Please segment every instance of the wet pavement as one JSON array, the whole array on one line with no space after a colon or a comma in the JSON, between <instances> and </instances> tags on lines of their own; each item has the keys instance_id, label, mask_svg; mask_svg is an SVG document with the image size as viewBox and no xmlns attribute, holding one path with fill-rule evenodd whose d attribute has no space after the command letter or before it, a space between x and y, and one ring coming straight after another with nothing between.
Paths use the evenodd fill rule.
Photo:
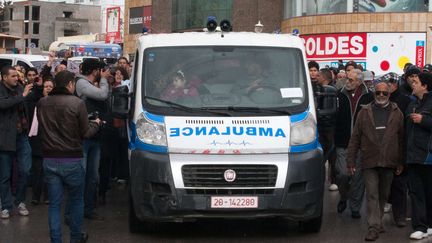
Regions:
<instances>
[{"instance_id":1,"label":"wet pavement","mask_svg":"<svg viewBox=\"0 0 432 243\"><path fill-rule=\"evenodd\" d=\"M107 196L107 205L97 207L97 212L105 217L105 221L93 221L85 220L85 229L89 234L89 242L106 243L165 242L259 242L363 242L367 231L364 202L361 219L352 219L348 209L342 214L336 213L336 205L338 201L338 193L326 191L325 195L323 228L319 234L306 234L299 231L297 224L278 220L208 220L191 223L175 223L161 226L158 233L148 234L149 233L133 234L129 233L128 228L127 190L126 186L114 186ZM37 206L29 205L30 215L26 217L18 216L15 211L12 218L7 220L0 220L0 243L14 243L49 242L48 219L47 221L48 205L42 204ZM386 232L381 234L377 242L410 242L408 238L412 227L397 228L392 221L390 214L385 214L384 225ZM69 242L69 230L64 226L63 234L64 242ZM411 241L420 243L432 242L432 237L421 241Z\"/></svg>"}]
</instances>

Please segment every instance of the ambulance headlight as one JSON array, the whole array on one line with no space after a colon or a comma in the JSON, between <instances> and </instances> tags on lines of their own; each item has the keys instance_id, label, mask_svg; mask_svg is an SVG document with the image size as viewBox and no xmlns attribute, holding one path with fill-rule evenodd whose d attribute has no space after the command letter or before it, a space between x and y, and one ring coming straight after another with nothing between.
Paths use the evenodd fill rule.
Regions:
<instances>
[{"instance_id":1,"label":"ambulance headlight","mask_svg":"<svg viewBox=\"0 0 432 243\"><path fill-rule=\"evenodd\" d=\"M141 113L138 118L138 119L136 123L136 130L138 138L143 142L147 144L149 144L161 146L167 146L167 141L165 129L165 125L162 123L160 123L148 120L143 113Z\"/></svg>"},{"instance_id":2,"label":"ambulance headlight","mask_svg":"<svg viewBox=\"0 0 432 243\"><path fill-rule=\"evenodd\" d=\"M291 126L290 139L290 143L292 146L295 145L302 145L311 143L316 139L317 125L312 115L308 113L308 116L304 120L297 122L292 123Z\"/></svg>"}]
</instances>

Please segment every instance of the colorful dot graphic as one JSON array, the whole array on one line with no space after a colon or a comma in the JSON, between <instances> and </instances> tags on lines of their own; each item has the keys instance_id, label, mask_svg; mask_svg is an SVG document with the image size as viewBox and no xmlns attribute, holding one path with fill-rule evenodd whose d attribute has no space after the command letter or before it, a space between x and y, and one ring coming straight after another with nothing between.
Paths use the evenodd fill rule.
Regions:
<instances>
[{"instance_id":1,"label":"colorful dot graphic","mask_svg":"<svg viewBox=\"0 0 432 243\"><path fill-rule=\"evenodd\" d=\"M410 59L406 56L401 56L398 60L398 67L401 69L403 69L405 65L405 64L410 62Z\"/></svg>"},{"instance_id":2,"label":"colorful dot graphic","mask_svg":"<svg viewBox=\"0 0 432 243\"><path fill-rule=\"evenodd\" d=\"M372 51L376 53L377 51L378 53L378 46L373 46L372 49Z\"/></svg>"},{"instance_id":3,"label":"colorful dot graphic","mask_svg":"<svg viewBox=\"0 0 432 243\"><path fill-rule=\"evenodd\" d=\"M380 66L383 71L385 71L389 70L390 66L390 63L387 61L385 60L381 62Z\"/></svg>"}]
</instances>

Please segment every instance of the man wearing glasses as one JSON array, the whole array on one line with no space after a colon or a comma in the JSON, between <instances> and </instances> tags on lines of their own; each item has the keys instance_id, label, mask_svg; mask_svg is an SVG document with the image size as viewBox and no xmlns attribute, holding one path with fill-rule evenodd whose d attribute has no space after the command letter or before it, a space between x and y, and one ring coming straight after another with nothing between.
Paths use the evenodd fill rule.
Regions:
<instances>
[{"instance_id":1,"label":"man wearing glasses","mask_svg":"<svg viewBox=\"0 0 432 243\"><path fill-rule=\"evenodd\" d=\"M402 161L404 161L404 116L396 104L389 101L390 95L390 84L385 82L381 82L375 85L374 102L363 107L359 114L349 143L348 150L347 163L348 171L353 175L356 170L356 162L358 151L362 151L362 155L360 163L365 183L367 202L367 214L368 232L365 238L366 241L374 241L379 238L379 233L384 231L382 224L382 219L384 212L384 206L388 198L393 177L393 173L398 175L403 171Z\"/></svg>"}]
</instances>

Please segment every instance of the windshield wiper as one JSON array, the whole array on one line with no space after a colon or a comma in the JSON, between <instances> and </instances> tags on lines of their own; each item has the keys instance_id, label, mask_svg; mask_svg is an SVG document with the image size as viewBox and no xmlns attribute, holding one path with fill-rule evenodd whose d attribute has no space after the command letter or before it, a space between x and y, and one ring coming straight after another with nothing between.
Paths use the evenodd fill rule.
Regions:
<instances>
[{"instance_id":1,"label":"windshield wiper","mask_svg":"<svg viewBox=\"0 0 432 243\"><path fill-rule=\"evenodd\" d=\"M269 108L249 107L241 107L232 106L228 107L228 110L240 111L251 112L261 113L265 112L269 112L286 115L291 115L291 112L284 110L275 109Z\"/></svg>"},{"instance_id":2,"label":"windshield wiper","mask_svg":"<svg viewBox=\"0 0 432 243\"><path fill-rule=\"evenodd\" d=\"M225 110L232 111L247 112L262 113L269 112L286 115L291 115L291 112L285 110L281 110L269 108L248 107L233 106L230 106L226 107L205 107L200 109L213 110Z\"/></svg>"},{"instance_id":3,"label":"windshield wiper","mask_svg":"<svg viewBox=\"0 0 432 243\"><path fill-rule=\"evenodd\" d=\"M225 116L232 116L228 113L224 112L219 112L203 109L197 109L187 106L186 106L173 102L157 98L148 96L145 96L142 98L156 101L169 105L169 107L182 109L182 110L190 112L201 112L203 111L208 113L220 115Z\"/></svg>"}]
</instances>

